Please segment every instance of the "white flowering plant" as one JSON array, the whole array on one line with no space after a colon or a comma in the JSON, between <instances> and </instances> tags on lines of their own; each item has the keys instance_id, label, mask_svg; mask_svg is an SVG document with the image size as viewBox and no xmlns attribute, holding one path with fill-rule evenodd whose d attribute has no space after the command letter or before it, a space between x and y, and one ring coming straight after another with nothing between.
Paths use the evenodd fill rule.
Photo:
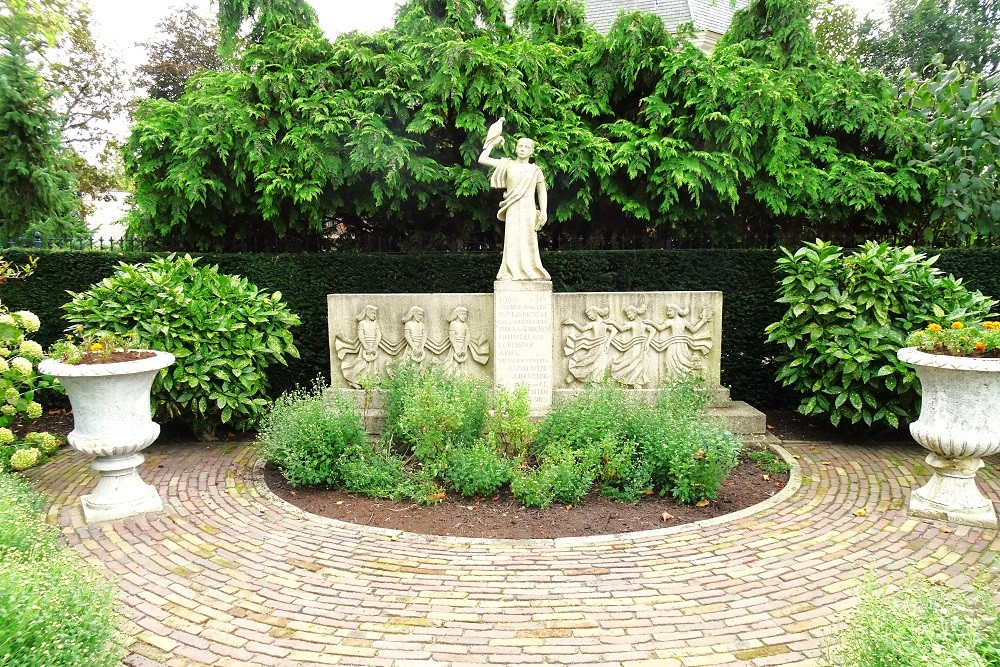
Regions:
<instances>
[{"instance_id":1,"label":"white flowering plant","mask_svg":"<svg viewBox=\"0 0 1000 667\"><path fill-rule=\"evenodd\" d=\"M29 420L37 419L42 413L42 407L35 399L36 392L42 388L52 388L56 386L53 379L37 374L37 363L43 358L43 350L40 344L28 337L39 330L40 322L36 315L28 311L9 312L0 304L0 403L0 427L7 427L20 415Z\"/></svg>"}]
</instances>

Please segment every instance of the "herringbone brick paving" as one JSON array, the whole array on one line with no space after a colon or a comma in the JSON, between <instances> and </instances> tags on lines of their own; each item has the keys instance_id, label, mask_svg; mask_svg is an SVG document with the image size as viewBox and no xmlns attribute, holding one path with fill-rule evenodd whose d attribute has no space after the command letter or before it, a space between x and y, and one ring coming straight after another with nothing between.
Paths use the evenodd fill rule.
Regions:
<instances>
[{"instance_id":1,"label":"herringbone brick paving","mask_svg":"<svg viewBox=\"0 0 1000 667\"><path fill-rule=\"evenodd\" d=\"M167 506L161 513L89 527L83 523L78 497L95 483L84 456L66 452L33 476L52 499L48 516L86 558L103 565L119 582L131 667L346 665L426 667L478 664L694 667L700 665L817 665L825 637L836 627L837 614L855 604L854 592L867 567L881 583L897 582L909 572L963 586L975 574L989 581L1000 580L998 532L907 518L908 490L929 476L918 446L785 442L802 470L776 501L738 516L657 531L605 537L510 541L436 537L356 526L308 515L271 495L261 481L257 458L249 445L158 445L148 450L142 476L158 488ZM1000 500L1000 459L995 456L981 473L981 487L995 502Z\"/></svg>"}]
</instances>

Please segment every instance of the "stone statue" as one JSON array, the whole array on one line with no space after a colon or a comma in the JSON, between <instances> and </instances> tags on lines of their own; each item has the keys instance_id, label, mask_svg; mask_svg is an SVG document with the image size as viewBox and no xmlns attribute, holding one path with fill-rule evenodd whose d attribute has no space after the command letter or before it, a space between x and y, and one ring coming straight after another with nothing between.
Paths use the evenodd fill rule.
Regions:
<instances>
[{"instance_id":1,"label":"stone statue","mask_svg":"<svg viewBox=\"0 0 1000 667\"><path fill-rule=\"evenodd\" d=\"M376 378L380 375L382 365L378 350L391 351L391 347L383 338L382 331L377 319L379 310L376 306L368 304L354 317L357 322L357 338L352 341L337 337L335 344L343 375L350 385L357 388L361 386L364 377Z\"/></svg>"},{"instance_id":2,"label":"stone statue","mask_svg":"<svg viewBox=\"0 0 1000 667\"><path fill-rule=\"evenodd\" d=\"M634 306L629 304L623 311L626 317L625 323L615 325L619 333L619 338L614 341L615 348L623 353L612 361L610 371L613 378L622 384L635 389L641 389L646 386L656 384L656 357L648 352L656 332L646 321L637 318L646 312L645 305Z\"/></svg>"},{"instance_id":3,"label":"stone statue","mask_svg":"<svg viewBox=\"0 0 1000 667\"><path fill-rule=\"evenodd\" d=\"M429 345L426 327L423 321L424 309L418 306L413 306L403 318L403 330L406 347L402 360L422 364L427 360L426 349Z\"/></svg>"},{"instance_id":4,"label":"stone statue","mask_svg":"<svg viewBox=\"0 0 1000 667\"><path fill-rule=\"evenodd\" d=\"M505 223L502 263L496 280L550 280L550 276L541 264L536 233L547 222L547 190L541 169L529 160L533 153L535 145L533 140L526 138L519 139L516 146L516 159L489 157L493 148L505 142L501 132L504 118L500 118L489 130L483 149L478 162L494 169L491 178L491 187L506 189L497 217Z\"/></svg>"}]
</instances>

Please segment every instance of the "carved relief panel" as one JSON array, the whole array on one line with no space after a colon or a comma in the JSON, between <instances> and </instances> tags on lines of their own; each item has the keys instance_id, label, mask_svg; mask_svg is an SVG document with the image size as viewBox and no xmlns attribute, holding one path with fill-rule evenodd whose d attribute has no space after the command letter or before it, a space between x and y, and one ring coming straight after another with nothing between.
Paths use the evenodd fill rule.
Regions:
<instances>
[{"instance_id":1,"label":"carved relief panel","mask_svg":"<svg viewBox=\"0 0 1000 667\"><path fill-rule=\"evenodd\" d=\"M334 387L359 388L366 378L381 378L392 374L394 368L403 363L438 364L451 373L488 380L492 379L491 342L493 331L492 295L472 294L395 294L391 295L328 295L328 314L331 361L331 383Z\"/></svg>"},{"instance_id":2,"label":"carved relief panel","mask_svg":"<svg viewBox=\"0 0 1000 667\"><path fill-rule=\"evenodd\" d=\"M568 388L609 378L635 389L652 389L691 372L702 374L711 385L719 384L721 363L721 312L722 296L720 292L652 292L648 293L588 293L556 294L554 356L556 367L556 386Z\"/></svg>"}]
</instances>

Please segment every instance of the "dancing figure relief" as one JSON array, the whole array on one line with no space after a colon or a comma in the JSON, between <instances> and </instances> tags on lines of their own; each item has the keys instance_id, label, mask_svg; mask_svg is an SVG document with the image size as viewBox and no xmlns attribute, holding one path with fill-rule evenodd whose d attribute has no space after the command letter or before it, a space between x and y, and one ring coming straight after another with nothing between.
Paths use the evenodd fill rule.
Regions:
<instances>
[{"instance_id":1,"label":"dancing figure relief","mask_svg":"<svg viewBox=\"0 0 1000 667\"><path fill-rule=\"evenodd\" d=\"M489 344L485 337L473 340L468 329L468 308L455 307L449 317L447 338L437 340L431 336L425 321L426 309L413 305L401 320L401 339L394 340L384 334L378 320L378 307L368 303L355 317L357 324L354 339L339 333L335 335L334 346L344 379L354 388L361 388L366 378L376 378L392 374L395 367L404 363L418 364L441 363L448 372L458 375L468 374L466 363L470 359L481 366L489 361Z\"/></svg>"},{"instance_id":2,"label":"dancing figure relief","mask_svg":"<svg viewBox=\"0 0 1000 667\"><path fill-rule=\"evenodd\" d=\"M606 319L609 315L609 309L593 306L587 306L584 311L589 321L582 324L570 319L564 320L562 325L573 327L578 333L571 332L565 337L564 352L569 359L568 366L569 375L566 379L567 384L577 381L582 382L597 382L604 378L611 360L610 350L614 336L619 330L618 326Z\"/></svg>"},{"instance_id":3,"label":"dancing figure relief","mask_svg":"<svg viewBox=\"0 0 1000 667\"><path fill-rule=\"evenodd\" d=\"M654 349L664 353L663 367L665 376L669 378L677 378L693 372L701 372L705 370L705 360L712 347L711 331L704 326L715 316L713 310L706 307L701 310L698 321L692 322L687 319L688 309L669 303L666 310L667 320L660 324L650 321L646 322L658 332L665 332L667 336L654 342Z\"/></svg>"},{"instance_id":4,"label":"dancing figure relief","mask_svg":"<svg viewBox=\"0 0 1000 667\"><path fill-rule=\"evenodd\" d=\"M665 380L705 370L705 361L713 346L710 328L704 326L715 316L711 308L703 308L697 321L687 320L688 309L667 303L665 322L642 318L646 313L646 305L630 305L623 308L624 322L609 320L610 308L588 305L584 310L588 321L581 323L571 319L564 320L562 324L575 330L565 334L563 348L567 361L565 384L598 382L609 376L621 384L637 389L658 386Z\"/></svg>"}]
</instances>

